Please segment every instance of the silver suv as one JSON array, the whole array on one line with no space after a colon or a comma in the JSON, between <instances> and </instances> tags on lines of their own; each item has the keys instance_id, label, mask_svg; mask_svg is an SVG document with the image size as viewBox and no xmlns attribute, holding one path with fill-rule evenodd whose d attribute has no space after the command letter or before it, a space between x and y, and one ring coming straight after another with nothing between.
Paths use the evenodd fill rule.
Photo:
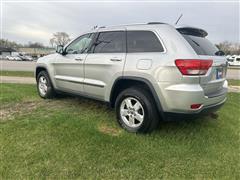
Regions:
<instances>
[{"instance_id":1,"label":"silver suv","mask_svg":"<svg viewBox=\"0 0 240 180\"><path fill-rule=\"evenodd\" d=\"M127 130L131 132L149 132L156 128L160 119L166 120L178 117L186 117L181 115L205 114L214 111L224 103L226 99L227 89L228 84L225 77L226 77L227 62L223 52L218 50L213 44L206 39L207 32L202 29L184 26L180 27L174 27L168 24L160 23L143 24L126 25L107 27L102 27L88 32L80 36L65 46L57 46L57 53L41 58L37 61L36 74L37 85L39 94L42 98L52 98L56 93L63 92L84 96L106 102L116 109L117 119L120 125Z\"/></svg>"}]
</instances>

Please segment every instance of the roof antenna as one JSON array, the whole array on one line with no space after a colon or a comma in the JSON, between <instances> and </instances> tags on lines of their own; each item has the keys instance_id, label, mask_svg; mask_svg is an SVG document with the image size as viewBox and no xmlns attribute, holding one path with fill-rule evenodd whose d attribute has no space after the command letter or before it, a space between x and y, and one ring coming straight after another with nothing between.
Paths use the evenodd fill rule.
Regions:
<instances>
[{"instance_id":1,"label":"roof antenna","mask_svg":"<svg viewBox=\"0 0 240 180\"><path fill-rule=\"evenodd\" d=\"M183 15L182 13L177 20L175 24L176 26L177 24L182 17Z\"/></svg>"}]
</instances>

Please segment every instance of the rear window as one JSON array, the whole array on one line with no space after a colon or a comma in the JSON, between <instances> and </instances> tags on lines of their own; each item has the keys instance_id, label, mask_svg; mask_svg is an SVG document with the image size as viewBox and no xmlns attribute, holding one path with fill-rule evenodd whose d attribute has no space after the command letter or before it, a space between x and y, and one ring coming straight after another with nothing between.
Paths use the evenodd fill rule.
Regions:
<instances>
[{"instance_id":1,"label":"rear window","mask_svg":"<svg viewBox=\"0 0 240 180\"><path fill-rule=\"evenodd\" d=\"M140 52L162 52L164 51L163 47L160 42L156 35L153 32L149 31L128 31L127 34L127 50L129 53Z\"/></svg>"},{"instance_id":2,"label":"rear window","mask_svg":"<svg viewBox=\"0 0 240 180\"><path fill-rule=\"evenodd\" d=\"M208 40L206 38L197 36L188 35L182 34L183 36L191 46L198 55L204 55L215 56L215 54L218 50L219 51L217 47Z\"/></svg>"}]
</instances>

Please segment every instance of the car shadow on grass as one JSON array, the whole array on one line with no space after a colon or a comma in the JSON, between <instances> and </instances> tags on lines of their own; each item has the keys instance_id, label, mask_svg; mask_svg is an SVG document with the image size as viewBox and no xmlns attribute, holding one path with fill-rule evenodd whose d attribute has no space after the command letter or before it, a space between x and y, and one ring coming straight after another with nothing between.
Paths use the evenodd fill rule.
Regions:
<instances>
[{"instance_id":1,"label":"car shadow on grass","mask_svg":"<svg viewBox=\"0 0 240 180\"><path fill-rule=\"evenodd\" d=\"M159 118L160 122L158 127L154 130L153 134L167 134L170 136L171 134L175 136L178 133L182 135L184 134L187 136L192 133L196 133L202 131L203 127L205 132L208 128L214 128L214 124L219 120L215 117L207 116L200 116L202 117L197 117L189 119L173 119L170 121L163 121ZM71 104L72 104L83 107L90 108L92 111L92 113L98 113L102 111L103 112L107 114L107 116L104 120L110 125L114 123L116 125L114 128L118 127L117 128L121 129L117 122L114 108L111 108L109 104L104 102L83 97L76 97L68 95L62 95L57 98L57 99L63 102L67 100ZM110 122L114 119L116 121L112 122ZM110 127L108 128L112 128L114 127Z\"/></svg>"}]
</instances>

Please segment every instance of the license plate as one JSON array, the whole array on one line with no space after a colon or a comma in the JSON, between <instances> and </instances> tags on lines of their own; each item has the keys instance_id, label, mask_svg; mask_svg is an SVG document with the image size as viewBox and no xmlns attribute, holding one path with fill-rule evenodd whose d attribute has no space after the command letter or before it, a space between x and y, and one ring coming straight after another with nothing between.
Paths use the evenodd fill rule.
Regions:
<instances>
[{"instance_id":1,"label":"license plate","mask_svg":"<svg viewBox=\"0 0 240 180\"><path fill-rule=\"evenodd\" d=\"M223 70L223 68L219 68L217 69L216 70L216 79L222 79L224 75Z\"/></svg>"}]
</instances>

